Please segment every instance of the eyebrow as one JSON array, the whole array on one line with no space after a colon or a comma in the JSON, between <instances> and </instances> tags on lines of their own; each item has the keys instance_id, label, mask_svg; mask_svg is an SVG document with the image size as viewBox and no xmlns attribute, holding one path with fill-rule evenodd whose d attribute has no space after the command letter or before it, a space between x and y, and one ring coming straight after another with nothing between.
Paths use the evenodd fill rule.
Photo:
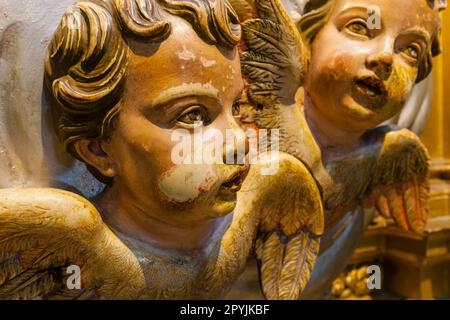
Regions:
<instances>
[{"instance_id":1,"label":"eyebrow","mask_svg":"<svg viewBox=\"0 0 450 320\"><path fill-rule=\"evenodd\" d=\"M426 42L430 42L431 40L431 38L428 32L422 28L418 27L412 27L400 33L409 35L410 34L419 36L423 38Z\"/></svg>"},{"instance_id":2,"label":"eyebrow","mask_svg":"<svg viewBox=\"0 0 450 320\"><path fill-rule=\"evenodd\" d=\"M366 7L358 5L350 5L339 12L335 18L339 19L342 16L348 15L349 13L349 11L355 10L361 12L359 13L363 12L363 13L368 16L368 7Z\"/></svg>"},{"instance_id":3,"label":"eyebrow","mask_svg":"<svg viewBox=\"0 0 450 320\"><path fill-rule=\"evenodd\" d=\"M366 7L359 5L354 4L350 4L350 6L346 7L341 11L337 13L337 15L331 20L334 24L339 25L343 24L343 22L348 21L346 20L353 16L356 15L362 15L366 20L369 16L369 15Z\"/></svg>"},{"instance_id":4,"label":"eyebrow","mask_svg":"<svg viewBox=\"0 0 450 320\"><path fill-rule=\"evenodd\" d=\"M153 107L163 105L168 103L174 100L187 97L198 96L206 96L214 99L219 100L218 93L219 95L219 90L210 83L205 84L197 83L190 83L188 84L184 84L174 87L172 87L160 93L157 97L152 100L151 106Z\"/></svg>"}]
</instances>

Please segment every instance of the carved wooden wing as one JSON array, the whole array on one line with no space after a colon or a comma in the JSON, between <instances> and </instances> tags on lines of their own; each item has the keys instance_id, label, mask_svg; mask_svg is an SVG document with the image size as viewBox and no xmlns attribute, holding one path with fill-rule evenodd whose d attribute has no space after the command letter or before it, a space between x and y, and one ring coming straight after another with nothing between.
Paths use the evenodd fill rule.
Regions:
<instances>
[{"instance_id":1,"label":"carved wooden wing","mask_svg":"<svg viewBox=\"0 0 450 320\"><path fill-rule=\"evenodd\" d=\"M428 215L428 207L427 207L429 191L429 156L425 147L417 136L406 128L398 131L392 131L387 133L377 162L376 171L371 183L369 195L367 199L366 206L374 206L385 218L393 218L397 225L406 230L411 230L418 233L422 233L425 229Z\"/></svg>"},{"instance_id":2,"label":"carved wooden wing","mask_svg":"<svg viewBox=\"0 0 450 320\"><path fill-rule=\"evenodd\" d=\"M316 183L309 171L302 163L294 157L285 153L280 153L279 158L266 163L262 162L251 169L256 171L249 174L245 183L246 187L241 192L239 201L245 202L246 206L245 210L257 213L259 218L256 236L255 251L258 263L261 288L264 295L267 299L294 300L299 299L303 290L308 282L319 251L320 238L324 229L324 220L321 196ZM274 161L278 161L278 169L275 175L262 175L260 170ZM253 192L248 190L252 185L258 192Z\"/></svg>"},{"instance_id":3,"label":"carved wooden wing","mask_svg":"<svg viewBox=\"0 0 450 320\"><path fill-rule=\"evenodd\" d=\"M254 106L270 106L276 103L287 105L293 104L297 90L301 86L308 59L307 50L295 25L279 0L257 0L253 1L237 0L232 2L240 15L244 19L249 16L244 14L243 7L259 18L243 21L243 37L244 43L242 47L241 63L243 73L247 81L247 97Z\"/></svg>"},{"instance_id":4,"label":"carved wooden wing","mask_svg":"<svg viewBox=\"0 0 450 320\"><path fill-rule=\"evenodd\" d=\"M124 244L104 225L98 212L87 200L72 193L54 189L0 189L0 299L34 299L38 298L49 299L130 299L138 297L145 287L145 282L137 260ZM80 286L78 289L76 279L70 280L69 276L78 276L77 271L79 271Z\"/></svg>"},{"instance_id":5,"label":"carved wooden wing","mask_svg":"<svg viewBox=\"0 0 450 320\"><path fill-rule=\"evenodd\" d=\"M268 299L299 299L304 288L308 282L318 254L320 240L324 227L324 221L321 194L315 180L303 162L285 153L280 153L278 172L272 176L255 173L262 164L258 164L258 169L252 168L245 185L257 186L257 192L246 195L243 188L239 200L248 204L246 210L259 213L259 221L255 247L255 251L258 262L261 287L264 295ZM302 84L308 56L300 35L292 21L279 0L232 0L231 2L241 19L243 30L243 42L241 46L241 63L246 87L244 96L253 108L265 111L255 120L258 128L278 128L278 126L265 123L266 119L279 119L284 107L293 106L298 89ZM282 136L285 128L281 126ZM282 141L282 150L287 150L284 146Z\"/></svg>"}]
</instances>

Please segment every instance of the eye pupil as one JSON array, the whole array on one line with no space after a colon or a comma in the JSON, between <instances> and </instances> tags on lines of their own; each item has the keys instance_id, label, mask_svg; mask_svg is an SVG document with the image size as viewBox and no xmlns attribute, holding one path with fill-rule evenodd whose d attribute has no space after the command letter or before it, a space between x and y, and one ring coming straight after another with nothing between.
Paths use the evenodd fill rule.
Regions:
<instances>
[{"instance_id":1,"label":"eye pupil","mask_svg":"<svg viewBox=\"0 0 450 320\"><path fill-rule=\"evenodd\" d=\"M352 32L358 34L366 36L369 34L366 26L361 22L354 22L349 25L348 24L348 29Z\"/></svg>"},{"instance_id":2,"label":"eye pupil","mask_svg":"<svg viewBox=\"0 0 450 320\"><path fill-rule=\"evenodd\" d=\"M202 119L202 118L199 112L198 111L197 109L196 111L194 111L189 114L190 120L195 121L201 121Z\"/></svg>"},{"instance_id":3,"label":"eye pupil","mask_svg":"<svg viewBox=\"0 0 450 320\"><path fill-rule=\"evenodd\" d=\"M418 58L418 50L412 46L409 46L407 49L409 55L414 58Z\"/></svg>"},{"instance_id":4,"label":"eye pupil","mask_svg":"<svg viewBox=\"0 0 450 320\"><path fill-rule=\"evenodd\" d=\"M202 111L198 109L196 109L185 113L178 118L178 121L191 125L196 123L199 122L203 122L204 126L205 125L210 122L209 121L208 117L204 115Z\"/></svg>"}]
</instances>

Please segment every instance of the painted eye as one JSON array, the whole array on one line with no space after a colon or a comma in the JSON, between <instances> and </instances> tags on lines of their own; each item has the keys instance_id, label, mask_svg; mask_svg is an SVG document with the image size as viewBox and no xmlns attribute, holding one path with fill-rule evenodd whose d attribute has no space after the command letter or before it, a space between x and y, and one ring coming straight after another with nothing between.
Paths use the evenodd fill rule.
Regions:
<instances>
[{"instance_id":1,"label":"painted eye","mask_svg":"<svg viewBox=\"0 0 450 320\"><path fill-rule=\"evenodd\" d=\"M194 106L185 111L183 114L178 117L177 121L185 124L192 125L202 122L205 126L206 125L211 122L206 112L202 107L198 106Z\"/></svg>"},{"instance_id":2,"label":"painted eye","mask_svg":"<svg viewBox=\"0 0 450 320\"><path fill-rule=\"evenodd\" d=\"M370 35L369 29L368 28L366 22L362 21L363 20L359 20L357 21L353 21L346 25L347 30L354 34L360 35L362 36L369 37Z\"/></svg>"},{"instance_id":3,"label":"painted eye","mask_svg":"<svg viewBox=\"0 0 450 320\"><path fill-rule=\"evenodd\" d=\"M237 100L233 103L232 108L232 114L234 117L238 117L240 114L240 110L241 104L240 100Z\"/></svg>"},{"instance_id":4,"label":"painted eye","mask_svg":"<svg viewBox=\"0 0 450 320\"><path fill-rule=\"evenodd\" d=\"M417 45L411 44L404 49L404 53L409 57L415 60L418 60L420 56L420 49Z\"/></svg>"}]
</instances>

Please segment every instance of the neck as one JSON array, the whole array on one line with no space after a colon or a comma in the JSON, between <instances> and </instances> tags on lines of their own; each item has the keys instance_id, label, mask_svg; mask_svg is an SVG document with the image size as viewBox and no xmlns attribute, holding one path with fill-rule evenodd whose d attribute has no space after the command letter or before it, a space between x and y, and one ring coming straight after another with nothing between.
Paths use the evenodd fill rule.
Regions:
<instances>
[{"instance_id":1,"label":"neck","mask_svg":"<svg viewBox=\"0 0 450 320\"><path fill-rule=\"evenodd\" d=\"M347 150L354 150L359 145L360 139L364 132L362 131L350 131L347 129L337 126L316 107L308 94L305 94L305 100L304 104L305 112L305 117L309 127L315 139L321 148L323 150L339 148L339 151Z\"/></svg>"},{"instance_id":2,"label":"neck","mask_svg":"<svg viewBox=\"0 0 450 320\"><path fill-rule=\"evenodd\" d=\"M107 188L103 193L96 197L93 201L101 213L106 223L129 238L133 238L148 244L152 247L158 249L175 252L179 254L187 254L200 253L206 250L210 244L215 242L210 239L216 236L218 230L226 223L227 219L221 218L193 222L177 221L179 222L162 220L160 214L155 216L155 210L145 210L135 205L136 202L128 195L123 197L124 192L118 192L117 187L112 186Z\"/></svg>"}]
</instances>

